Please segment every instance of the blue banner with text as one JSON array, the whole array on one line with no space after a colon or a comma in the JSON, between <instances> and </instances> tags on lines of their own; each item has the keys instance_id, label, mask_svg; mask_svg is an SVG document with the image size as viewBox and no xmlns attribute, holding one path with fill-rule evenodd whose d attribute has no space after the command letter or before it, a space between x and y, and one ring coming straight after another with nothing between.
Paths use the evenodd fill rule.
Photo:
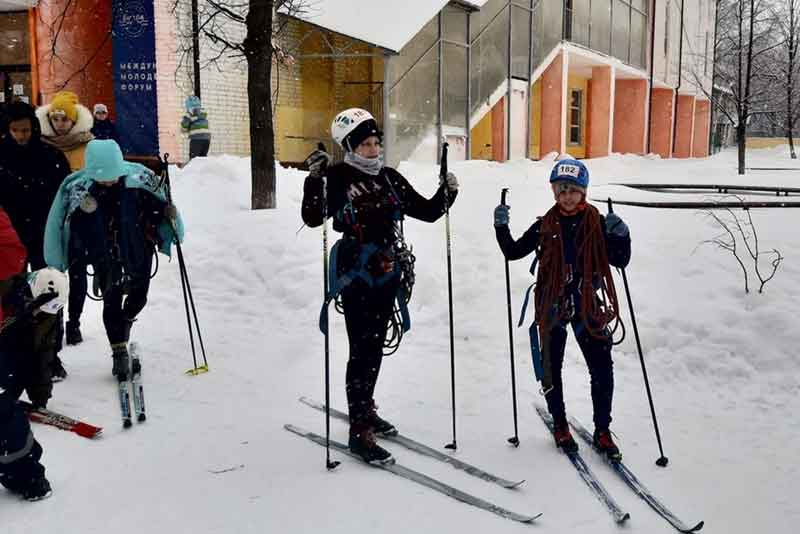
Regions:
<instances>
[{"instance_id":1,"label":"blue banner with text","mask_svg":"<svg viewBox=\"0 0 800 534\"><path fill-rule=\"evenodd\" d=\"M153 0L113 0L113 12L112 35L114 90L120 144L124 155L154 156L159 154L158 133L155 34L154 5Z\"/></svg>"}]
</instances>

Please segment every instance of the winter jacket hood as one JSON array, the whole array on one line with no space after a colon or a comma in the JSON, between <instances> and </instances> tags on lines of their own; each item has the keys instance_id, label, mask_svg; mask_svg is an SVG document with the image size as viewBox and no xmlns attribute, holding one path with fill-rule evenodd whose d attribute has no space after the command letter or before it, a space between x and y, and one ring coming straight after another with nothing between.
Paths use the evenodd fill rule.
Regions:
<instances>
[{"instance_id":1,"label":"winter jacket hood","mask_svg":"<svg viewBox=\"0 0 800 534\"><path fill-rule=\"evenodd\" d=\"M70 175L63 182L50 209L45 230L44 247L45 262L49 265L65 272L69 264L70 217L75 210L80 209L81 202L89 195L89 190L98 177L102 178L114 174L125 177L125 187L129 189L140 189L154 196L162 202L167 203L165 184L161 183L153 172L141 164L122 161L121 164L112 153L120 150L114 141L106 140L92 142L92 149L87 151L87 159L85 168ZM182 219L178 213L173 227L167 219L157 228L161 244L160 251L170 257L172 243L183 241L184 228ZM103 166L114 165L114 169L109 170Z\"/></svg>"},{"instance_id":2,"label":"winter jacket hood","mask_svg":"<svg viewBox=\"0 0 800 534\"><path fill-rule=\"evenodd\" d=\"M77 119L73 127L67 135L76 134L89 133L94 123L94 119L90 110L81 104L76 104L77 114ZM49 119L50 105L45 105L36 109L35 114L38 119L41 129L41 136L48 138L52 138L59 137L55 131Z\"/></svg>"}]
</instances>

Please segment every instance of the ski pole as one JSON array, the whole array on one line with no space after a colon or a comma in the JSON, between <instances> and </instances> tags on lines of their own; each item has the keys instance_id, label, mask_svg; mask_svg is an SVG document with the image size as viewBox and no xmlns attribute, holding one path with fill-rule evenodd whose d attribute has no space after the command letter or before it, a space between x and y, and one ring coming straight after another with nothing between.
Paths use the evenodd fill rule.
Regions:
<instances>
[{"instance_id":1,"label":"ski pole","mask_svg":"<svg viewBox=\"0 0 800 534\"><path fill-rule=\"evenodd\" d=\"M180 242L175 222L170 219L170 225L174 234L185 307L188 328L193 360L193 368L185 373L194 376L199 374L208 372L209 368L194 300L189 280L188 271ZM168 165L169 154L165 153L161 161L162 167L162 176L160 185L165 187L166 196L169 204L173 204L171 192L171 184L169 176ZM193 318L196 331L204 362L202 366L198 366L197 358L194 340L194 334L192 326L192 318Z\"/></svg>"},{"instance_id":2,"label":"ski pole","mask_svg":"<svg viewBox=\"0 0 800 534\"><path fill-rule=\"evenodd\" d=\"M633 329L642 370L645 385L659 450L660 456L655 463L661 467L666 467L668 463L668 458L664 455L661 438L658 425L650 386L639 335L636 321L628 282L626 274L625 268L620 268L622 275L631 317L631 322ZM609 213L613 213L612 199L609 197L607 201Z\"/></svg>"},{"instance_id":3,"label":"ski pole","mask_svg":"<svg viewBox=\"0 0 800 534\"><path fill-rule=\"evenodd\" d=\"M444 184L445 214L446 238L447 271L448 281L449 325L451 371L452 426L453 434L453 441L445 446L446 449L457 450L456 429L456 411L455 388L455 362L454 339L453 305L452 284L451 233L450 226L449 207L450 203L449 198L449 192L447 184L448 164L447 165L448 143L443 143L440 165L440 177Z\"/></svg>"},{"instance_id":4,"label":"ski pole","mask_svg":"<svg viewBox=\"0 0 800 534\"><path fill-rule=\"evenodd\" d=\"M509 339L510 363L512 391L513 423L514 421L514 436L506 440L515 447L519 447L517 405L515 370L514 345L513 338L513 325L511 299L509 261L505 258L505 270L506 292L508 323ZM506 206L506 201L509 188L503 188L501 194L501 205Z\"/></svg>"},{"instance_id":5,"label":"ski pole","mask_svg":"<svg viewBox=\"0 0 800 534\"><path fill-rule=\"evenodd\" d=\"M330 455L330 360L329 327L324 331L324 358L325 380L325 417L326 439L326 469L331 470L335 469L340 463L339 461L332 461ZM323 182L322 207L323 231L323 301L327 299L330 285L329 276L328 238L327 225L327 178L324 173L327 167L323 164L323 174L322 178ZM325 322L329 325L328 320L328 309L326 305L325 312ZM324 152L325 148L324 144L320 142L317 148Z\"/></svg>"}]
</instances>

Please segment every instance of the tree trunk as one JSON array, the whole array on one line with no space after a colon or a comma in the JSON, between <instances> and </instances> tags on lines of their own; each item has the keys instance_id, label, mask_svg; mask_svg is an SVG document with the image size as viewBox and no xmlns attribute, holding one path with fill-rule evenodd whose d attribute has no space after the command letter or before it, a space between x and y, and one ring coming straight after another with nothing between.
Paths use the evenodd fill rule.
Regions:
<instances>
[{"instance_id":1,"label":"tree trunk","mask_svg":"<svg viewBox=\"0 0 800 534\"><path fill-rule=\"evenodd\" d=\"M248 66L248 91L250 126L252 188L251 199L251 210L276 208L276 181L271 82L272 60L272 32L274 0L250 0L248 14L246 19L247 36L244 42L245 53Z\"/></svg>"},{"instance_id":2,"label":"tree trunk","mask_svg":"<svg viewBox=\"0 0 800 534\"><path fill-rule=\"evenodd\" d=\"M745 175L745 164L746 136L746 124L742 119L737 126L737 137L738 159L738 175Z\"/></svg>"},{"instance_id":3,"label":"tree trunk","mask_svg":"<svg viewBox=\"0 0 800 534\"><path fill-rule=\"evenodd\" d=\"M793 133L795 122L795 114L793 98L794 86L794 82L793 77L797 51L797 40L800 36L796 35L798 27L795 19L797 8L794 1L789 3L788 65L787 72L787 136L790 149L790 153L791 159L797 159L797 157L794 145Z\"/></svg>"}]
</instances>

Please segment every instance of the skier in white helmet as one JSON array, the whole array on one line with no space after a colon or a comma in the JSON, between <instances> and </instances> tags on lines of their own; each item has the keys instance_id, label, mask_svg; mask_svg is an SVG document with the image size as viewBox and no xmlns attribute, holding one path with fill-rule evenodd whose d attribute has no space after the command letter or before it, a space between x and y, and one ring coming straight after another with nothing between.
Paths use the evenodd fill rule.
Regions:
<instances>
[{"instance_id":1,"label":"skier in white helmet","mask_svg":"<svg viewBox=\"0 0 800 534\"><path fill-rule=\"evenodd\" d=\"M4 210L0 208L0 485L28 500L38 500L51 495L51 487L45 475L45 468L40 462L43 450L32 434L28 418L18 400L23 391L27 388L29 397L35 404L39 398L32 394L30 374L38 374L37 369L42 367L41 354L36 351L35 329L30 326L44 319L54 320L66 301L68 292L68 280L66 275L52 268L41 269L28 275L24 271L27 253Z\"/></svg>"},{"instance_id":2,"label":"skier in white helmet","mask_svg":"<svg viewBox=\"0 0 800 534\"><path fill-rule=\"evenodd\" d=\"M312 227L321 226L327 217L333 217L333 229L344 235L331 251L332 275L327 301L340 297L349 341L349 357L346 373L346 388L350 423L349 448L369 463L389 463L393 461L391 454L376 443L375 434L391 435L398 433L394 426L377 415L374 394L390 323L405 332L409 326L406 306L413 282L413 256L402 238L401 223L405 215L427 222L436 222L445 212L447 202L451 206L458 192L458 181L451 172L442 180L435 195L429 199L422 197L397 170L384 166L382 151L382 134L374 117L364 109L352 108L337 114L331 126L332 136L345 152L344 162L328 166L332 158L323 150L316 150L307 160L310 172L305 181L302 214L303 222Z\"/></svg>"}]
</instances>

